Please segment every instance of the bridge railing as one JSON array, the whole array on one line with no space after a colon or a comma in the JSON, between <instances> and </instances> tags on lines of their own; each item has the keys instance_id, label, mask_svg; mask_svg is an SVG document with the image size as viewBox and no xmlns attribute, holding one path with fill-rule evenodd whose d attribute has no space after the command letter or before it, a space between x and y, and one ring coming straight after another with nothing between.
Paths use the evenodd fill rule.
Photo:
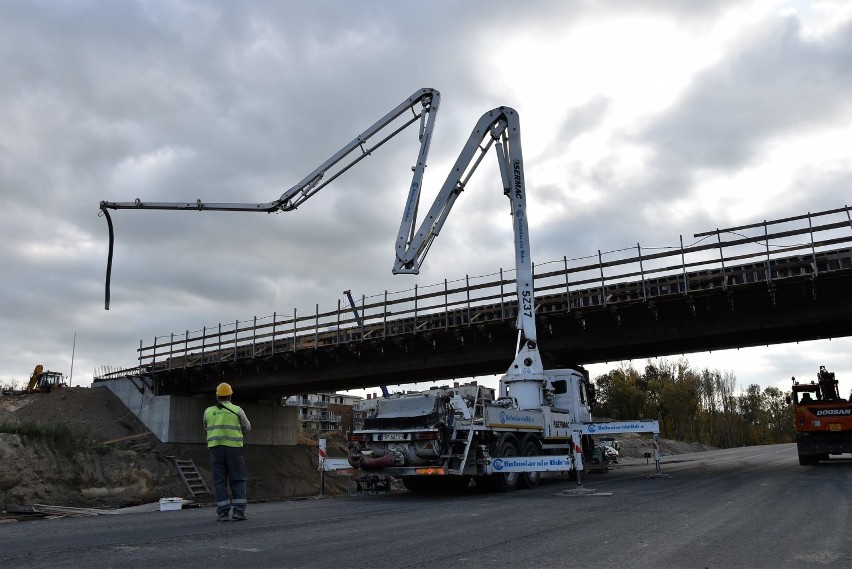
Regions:
<instances>
[{"instance_id":1,"label":"bridge railing","mask_svg":"<svg viewBox=\"0 0 852 569\"><path fill-rule=\"evenodd\" d=\"M761 282L770 290L781 279L818 277L821 273L852 269L852 219L849 206L843 208L696 234L694 243L659 248L630 247L577 258L567 258L534 265L537 313L596 309L636 302L650 302L672 295L686 295ZM517 317L514 270L501 270L495 273L465 278L359 298L354 307L339 299L335 308L321 311L318 303L312 313L273 314L155 338L152 344L139 343L139 369L168 370L253 358L262 358L303 350L469 326L492 321L512 321ZM119 370L101 377L124 375L133 370Z\"/></svg>"}]
</instances>

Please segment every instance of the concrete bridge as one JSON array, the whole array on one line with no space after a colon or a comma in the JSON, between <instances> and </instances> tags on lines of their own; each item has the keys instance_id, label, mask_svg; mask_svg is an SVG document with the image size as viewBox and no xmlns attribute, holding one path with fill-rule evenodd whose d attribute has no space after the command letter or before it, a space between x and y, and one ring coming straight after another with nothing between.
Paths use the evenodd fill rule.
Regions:
<instances>
[{"instance_id":1,"label":"concrete bridge","mask_svg":"<svg viewBox=\"0 0 852 569\"><path fill-rule=\"evenodd\" d=\"M650 250L637 246L577 259L564 259L535 266L538 340L547 368L852 335L852 221L849 207L697 234L692 245ZM152 344L139 343L139 367L96 378L96 382L126 377L159 395L191 395L209 393L223 379L237 385L242 401L322 390L341 390L504 373L513 357L517 340L513 271L502 272L445 282L398 293L386 292L321 312L318 305L312 314L280 314L154 338Z\"/></svg>"}]
</instances>

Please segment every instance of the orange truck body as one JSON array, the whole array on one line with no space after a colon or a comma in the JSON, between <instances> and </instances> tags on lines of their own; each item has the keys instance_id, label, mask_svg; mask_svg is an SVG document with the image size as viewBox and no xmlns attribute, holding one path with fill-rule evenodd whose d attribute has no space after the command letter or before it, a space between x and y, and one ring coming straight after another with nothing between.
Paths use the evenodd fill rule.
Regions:
<instances>
[{"instance_id":1,"label":"orange truck body","mask_svg":"<svg viewBox=\"0 0 852 569\"><path fill-rule=\"evenodd\" d=\"M852 452L852 400L840 398L834 373L828 372L823 365L818 375L818 382L800 383L793 378L793 386L791 396L794 411L799 461L802 465L818 464L821 460L828 460L829 456Z\"/></svg>"}]
</instances>

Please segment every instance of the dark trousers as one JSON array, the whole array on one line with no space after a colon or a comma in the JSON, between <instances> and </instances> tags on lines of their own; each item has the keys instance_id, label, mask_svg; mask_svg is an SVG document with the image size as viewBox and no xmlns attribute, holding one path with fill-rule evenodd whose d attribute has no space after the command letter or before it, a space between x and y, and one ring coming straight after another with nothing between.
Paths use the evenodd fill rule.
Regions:
<instances>
[{"instance_id":1,"label":"dark trousers","mask_svg":"<svg viewBox=\"0 0 852 569\"><path fill-rule=\"evenodd\" d=\"M244 514L247 502L246 497L246 482L247 478L245 464L241 447L231 447L220 445L210 448L211 466L217 510L217 515L227 515L233 505L234 514ZM230 499L228 490L230 486Z\"/></svg>"}]
</instances>

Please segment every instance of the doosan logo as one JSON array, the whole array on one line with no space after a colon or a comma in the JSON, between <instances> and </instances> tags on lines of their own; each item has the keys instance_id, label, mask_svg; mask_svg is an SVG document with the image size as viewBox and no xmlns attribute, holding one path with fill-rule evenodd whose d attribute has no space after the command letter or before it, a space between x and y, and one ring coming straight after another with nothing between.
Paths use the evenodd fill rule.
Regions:
<instances>
[{"instance_id":1,"label":"doosan logo","mask_svg":"<svg viewBox=\"0 0 852 569\"><path fill-rule=\"evenodd\" d=\"M840 409L822 409L816 410L816 416L845 416L852 415L852 408L842 408Z\"/></svg>"}]
</instances>

